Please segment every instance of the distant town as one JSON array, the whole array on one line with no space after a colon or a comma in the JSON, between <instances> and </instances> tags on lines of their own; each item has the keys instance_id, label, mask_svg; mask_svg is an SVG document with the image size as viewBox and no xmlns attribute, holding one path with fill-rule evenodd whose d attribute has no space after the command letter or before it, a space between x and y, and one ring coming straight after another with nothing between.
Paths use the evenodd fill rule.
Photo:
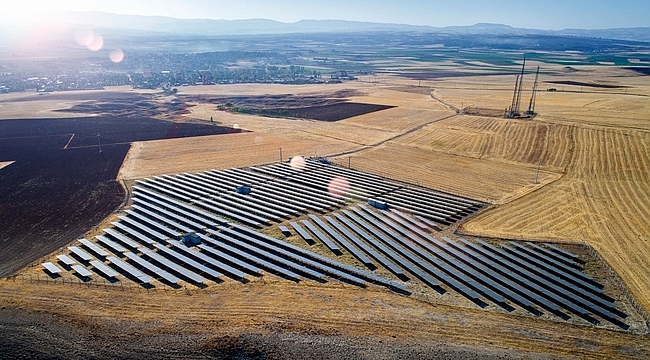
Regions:
<instances>
[{"instance_id":1,"label":"distant town","mask_svg":"<svg viewBox=\"0 0 650 360\"><path fill-rule=\"evenodd\" d=\"M285 54L261 52L238 52L231 51L189 54L131 54L118 64L106 59L91 58L87 59L38 60L27 64L23 61L8 61L0 64L0 93L31 91L42 92L101 89L107 86L133 86L133 88L170 90L177 86L250 83L309 84L315 83L338 82L345 80L352 80L356 78L344 70L333 70L314 66L328 62L327 58L306 58L298 54Z\"/></svg>"}]
</instances>

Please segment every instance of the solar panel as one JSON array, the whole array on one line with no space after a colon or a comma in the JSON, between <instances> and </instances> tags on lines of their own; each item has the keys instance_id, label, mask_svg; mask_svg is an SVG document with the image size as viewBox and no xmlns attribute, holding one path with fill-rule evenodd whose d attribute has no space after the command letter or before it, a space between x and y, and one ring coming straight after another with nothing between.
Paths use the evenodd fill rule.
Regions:
<instances>
[{"instance_id":1,"label":"solar panel","mask_svg":"<svg viewBox=\"0 0 650 360\"><path fill-rule=\"evenodd\" d=\"M173 191L180 192L185 195L194 198L202 196L209 196L212 194L209 192L199 190L194 187L186 185L186 183L181 179L176 177L172 177L165 175L161 176L154 176L157 185L164 186L173 189Z\"/></svg>"},{"instance_id":2,"label":"solar panel","mask_svg":"<svg viewBox=\"0 0 650 360\"><path fill-rule=\"evenodd\" d=\"M202 207L210 210L222 216L227 217L240 222L253 226L258 227L262 225L262 223L267 223L271 221L267 219L263 219L264 221L254 220L250 218L253 216L245 216L226 210L227 207L211 200L202 198L201 201L197 200L193 203Z\"/></svg>"},{"instance_id":3,"label":"solar panel","mask_svg":"<svg viewBox=\"0 0 650 360\"><path fill-rule=\"evenodd\" d=\"M120 241L124 244L134 249L136 249L140 246L138 244L129 238L123 235L117 231L113 229L109 228L106 228L102 230L107 234L116 239Z\"/></svg>"},{"instance_id":4,"label":"solar panel","mask_svg":"<svg viewBox=\"0 0 650 360\"><path fill-rule=\"evenodd\" d=\"M161 251L158 251L164 253L173 258L193 268L211 276L218 279L222 276L222 274L190 258L168 248L160 243L157 243L153 245Z\"/></svg>"},{"instance_id":5,"label":"solar panel","mask_svg":"<svg viewBox=\"0 0 650 360\"><path fill-rule=\"evenodd\" d=\"M168 226L171 228L177 229L185 233L194 231L194 229L181 224L176 221L170 219L171 216L167 214L161 215L147 209L137 204L133 204L132 208L136 210L140 213L148 215L148 216L161 222L166 226ZM199 229L203 228L203 226L199 225ZM128 214L136 214L132 212Z\"/></svg>"},{"instance_id":6,"label":"solar panel","mask_svg":"<svg viewBox=\"0 0 650 360\"><path fill-rule=\"evenodd\" d=\"M72 265L71 268L80 276L84 277L88 277L93 274L91 272L81 265Z\"/></svg>"},{"instance_id":7,"label":"solar panel","mask_svg":"<svg viewBox=\"0 0 650 360\"><path fill-rule=\"evenodd\" d=\"M295 211L288 210L281 206L273 204L268 203L252 197L241 194L222 193L220 197L235 201L243 205L249 206L251 208L255 208L275 215L281 217L290 217L290 213L295 213Z\"/></svg>"},{"instance_id":8,"label":"solar panel","mask_svg":"<svg viewBox=\"0 0 650 360\"><path fill-rule=\"evenodd\" d=\"M581 261L579 257L576 255L570 252L552 245L547 243L543 244L553 251L577 262Z\"/></svg>"},{"instance_id":9,"label":"solar panel","mask_svg":"<svg viewBox=\"0 0 650 360\"><path fill-rule=\"evenodd\" d=\"M515 284L510 279L497 276L492 270L481 264L474 261L469 257L445 243L436 240L436 246L440 247L460 261L464 263L469 267L481 273L485 278L487 284L506 297L525 308L529 308L534 305L527 299L534 299L539 297L535 295ZM474 277L478 279L479 275L475 273ZM452 241L444 237L442 238L450 242Z\"/></svg>"},{"instance_id":10,"label":"solar panel","mask_svg":"<svg viewBox=\"0 0 650 360\"><path fill-rule=\"evenodd\" d=\"M334 215L350 229L358 235L362 237L371 244L372 244L387 256L392 259L399 258L399 256L386 247L381 244L378 244L377 240L372 237L360 229L339 213L334 213ZM375 251L370 247L366 245L367 249L366 252L383 266L396 275L400 276L404 276L404 272L397 266Z\"/></svg>"},{"instance_id":11,"label":"solar panel","mask_svg":"<svg viewBox=\"0 0 650 360\"><path fill-rule=\"evenodd\" d=\"M510 269L515 271L560 296L559 300L565 308L583 315L589 311L584 309L586 307L593 312L605 318L613 319L617 317L609 310L618 311L614 308L604 309L602 304L596 304L592 301L598 301L598 298L580 298L575 294L570 291L580 292L579 289L569 286L562 289L552 282L546 277L541 277L534 274L529 271L531 265L524 268L508 260L507 254L491 245L481 241L483 246L491 251L496 255L492 255L486 252L485 255L502 264ZM465 244L473 248L477 248L477 246L464 240ZM498 257L503 254L506 257Z\"/></svg>"},{"instance_id":12,"label":"solar panel","mask_svg":"<svg viewBox=\"0 0 650 360\"><path fill-rule=\"evenodd\" d=\"M268 219L277 220L281 218L278 215L262 210L257 206L250 206L241 202L235 200L231 200L227 197L223 196L215 197L213 198L217 200L221 203L228 204L233 209L237 209L245 214L253 214L260 215Z\"/></svg>"},{"instance_id":13,"label":"solar panel","mask_svg":"<svg viewBox=\"0 0 650 360\"><path fill-rule=\"evenodd\" d=\"M219 171L219 173L235 181L241 182L243 184L245 183L249 185L262 183L269 180L261 176L256 176L262 174L256 174L239 169L235 168L229 168L231 169L226 169ZM213 172L219 170L212 169Z\"/></svg>"},{"instance_id":14,"label":"solar panel","mask_svg":"<svg viewBox=\"0 0 650 360\"><path fill-rule=\"evenodd\" d=\"M365 281L353 275L334 268L322 263L306 257L296 253L278 247L274 247L271 245L250 236L222 226L219 229L233 235L253 242L259 245L288 257L295 261L314 267L327 273L331 276L351 282L361 286L365 286ZM242 227L238 227L237 229L248 230ZM271 238L272 239L278 241L277 239ZM291 244L285 243L287 245Z\"/></svg>"},{"instance_id":15,"label":"solar panel","mask_svg":"<svg viewBox=\"0 0 650 360\"><path fill-rule=\"evenodd\" d=\"M267 183L261 186L267 186L272 187L280 191L283 191L289 194L294 194L298 197L309 201L315 205L320 204L326 207L331 206L335 206L340 203L344 203L346 200L335 198L321 190L304 186L299 183L287 181L288 180L278 180L276 181Z\"/></svg>"},{"instance_id":16,"label":"solar panel","mask_svg":"<svg viewBox=\"0 0 650 360\"><path fill-rule=\"evenodd\" d=\"M504 285L509 287L510 289L532 301L543 308L555 312L561 309L558 305L549 301L545 298L534 292L538 287L524 278L502 267L498 264L482 256L478 253L473 252L469 249L461 246L457 243L447 238L443 237L448 245L452 246L454 250L461 254L457 257L469 265L474 267L481 272ZM468 256L472 259L467 259Z\"/></svg>"},{"instance_id":17,"label":"solar panel","mask_svg":"<svg viewBox=\"0 0 650 360\"><path fill-rule=\"evenodd\" d=\"M79 239L79 242L88 248L96 254L100 256L104 257L109 255L109 253L102 248L93 243L86 239L81 238L83 239Z\"/></svg>"},{"instance_id":18,"label":"solar panel","mask_svg":"<svg viewBox=\"0 0 650 360\"><path fill-rule=\"evenodd\" d=\"M196 229L202 229L206 227L206 225L196 222L186 217L181 216L165 209L148 201L142 199L138 197L134 198L134 200L137 204L141 204L145 206L154 211L156 211L162 214L166 217L176 220L191 226ZM216 226L216 223L206 220L209 223L208 226ZM177 209L183 212L188 213L180 209ZM139 207L133 207L137 209L141 207ZM193 218L195 216L187 216Z\"/></svg>"},{"instance_id":19,"label":"solar panel","mask_svg":"<svg viewBox=\"0 0 650 360\"><path fill-rule=\"evenodd\" d=\"M123 252L128 251L127 249L113 241L102 235L97 235L99 236L95 236L96 239L107 246L118 252Z\"/></svg>"},{"instance_id":20,"label":"solar panel","mask_svg":"<svg viewBox=\"0 0 650 360\"><path fill-rule=\"evenodd\" d=\"M337 233L324 222L314 215L309 216L324 230L331 236L338 241L341 246L342 246L357 258L360 262L369 267L373 266L372 261L362 252L356 247L349 242L343 237ZM343 231L346 237L357 244L362 242L355 236L348 232L339 225L336 221L329 217L326 217L326 220L336 227ZM369 250L368 248L363 250Z\"/></svg>"},{"instance_id":21,"label":"solar panel","mask_svg":"<svg viewBox=\"0 0 650 360\"><path fill-rule=\"evenodd\" d=\"M160 185L153 182L151 180L147 181L136 180L136 183L144 186L148 188L156 190L156 191L188 202L196 196L190 193L183 194L178 191L173 190Z\"/></svg>"},{"instance_id":22,"label":"solar panel","mask_svg":"<svg viewBox=\"0 0 650 360\"><path fill-rule=\"evenodd\" d=\"M310 243L314 242L314 240L312 236L306 231L296 222L290 222L290 224L294 229L306 242Z\"/></svg>"},{"instance_id":23,"label":"solar panel","mask_svg":"<svg viewBox=\"0 0 650 360\"><path fill-rule=\"evenodd\" d=\"M89 254L83 250L75 246L71 246L67 248L69 249L69 250L80 258L85 261L89 261L93 259L93 257Z\"/></svg>"},{"instance_id":24,"label":"solar panel","mask_svg":"<svg viewBox=\"0 0 650 360\"><path fill-rule=\"evenodd\" d=\"M145 284L149 284L154 281L148 276L143 273L134 267L130 265L116 257L112 256L108 256L107 260L135 278L139 281Z\"/></svg>"},{"instance_id":25,"label":"solar panel","mask_svg":"<svg viewBox=\"0 0 650 360\"><path fill-rule=\"evenodd\" d=\"M281 190L278 190L273 186L267 183L262 187L258 187L258 192L262 191L265 193L269 193L277 195L281 197L284 201L292 203L314 210L320 210L331 207L331 205L317 202L295 195L293 195Z\"/></svg>"},{"instance_id":26,"label":"solar panel","mask_svg":"<svg viewBox=\"0 0 650 360\"><path fill-rule=\"evenodd\" d=\"M44 262L46 263L42 263L42 266L49 272L53 274L57 274L62 272L63 271L56 266L56 265L51 262Z\"/></svg>"},{"instance_id":27,"label":"solar panel","mask_svg":"<svg viewBox=\"0 0 650 360\"><path fill-rule=\"evenodd\" d=\"M250 172L242 169L236 168L232 168L225 171L229 171L234 172L245 177L256 181L263 182L268 180L272 180L273 178L262 174Z\"/></svg>"},{"instance_id":28,"label":"solar panel","mask_svg":"<svg viewBox=\"0 0 650 360\"><path fill-rule=\"evenodd\" d=\"M403 273L400 269L398 272L398 268L384 257L378 253L373 249L356 236L349 231L341 224L329 216L324 216L325 219L348 239L371 257L378 261L381 265L387 268L392 272L398 275L402 275Z\"/></svg>"},{"instance_id":29,"label":"solar panel","mask_svg":"<svg viewBox=\"0 0 650 360\"><path fill-rule=\"evenodd\" d=\"M279 230L283 233L283 235L287 236L291 236L291 233L287 226L278 226Z\"/></svg>"},{"instance_id":30,"label":"solar panel","mask_svg":"<svg viewBox=\"0 0 650 360\"><path fill-rule=\"evenodd\" d=\"M243 249L245 249L250 252L256 254L260 257L264 257L315 278L320 279L324 277L323 273L304 266L288 259L276 255L268 251L264 250L245 242L236 239L221 233L209 229L206 231L217 237Z\"/></svg>"},{"instance_id":31,"label":"solar panel","mask_svg":"<svg viewBox=\"0 0 650 360\"><path fill-rule=\"evenodd\" d=\"M575 261L567 258L561 255L555 253L530 242L525 243L534 249L533 250L546 255L546 256L566 265L580 270L580 266L576 265Z\"/></svg>"},{"instance_id":32,"label":"solar panel","mask_svg":"<svg viewBox=\"0 0 650 360\"><path fill-rule=\"evenodd\" d=\"M145 223L149 226L153 226L155 228L168 234L172 234L172 237L176 238L180 237L180 233L151 219L132 210L126 210L125 212L130 216L134 218L139 222Z\"/></svg>"},{"instance_id":33,"label":"solar panel","mask_svg":"<svg viewBox=\"0 0 650 360\"><path fill-rule=\"evenodd\" d=\"M185 254L201 260L217 268L221 271L225 272L233 276L242 279L249 275L241 271L204 254L197 251L192 250L184 245L183 243L174 240L170 240L170 244L172 244L175 250L179 250ZM258 271L253 272L259 272L259 268L254 268Z\"/></svg>"},{"instance_id":34,"label":"solar panel","mask_svg":"<svg viewBox=\"0 0 650 360\"><path fill-rule=\"evenodd\" d=\"M90 263L94 268L95 270L100 272L104 274L105 276L110 277L115 277L119 274L118 273L103 263L97 260L92 260L94 261L90 261Z\"/></svg>"},{"instance_id":35,"label":"solar panel","mask_svg":"<svg viewBox=\"0 0 650 360\"><path fill-rule=\"evenodd\" d=\"M380 240L385 244L399 253L400 255L395 254L392 250L390 250L378 241L374 241L373 245L383 250L384 253L413 275L431 287L436 288L440 288L440 283L429 275L423 272L419 266L423 261L410 252L370 226L370 225L346 210L342 212L348 217L371 233L374 237Z\"/></svg>"},{"instance_id":36,"label":"solar panel","mask_svg":"<svg viewBox=\"0 0 650 360\"><path fill-rule=\"evenodd\" d=\"M225 223L225 220L208 212L199 209L193 206L184 203L163 195L151 192L139 187L135 186L133 188L136 196L142 196L143 192L151 196L144 197L149 200L153 200L152 196L158 197L163 203L160 204L170 209L191 217L197 221L205 223L213 227L211 220L220 224ZM178 208L183 209L183 211L177 210ZM171 203L174 207L167 205Z\"/></svg>"},{"instance_id":37,"label":"solar panel","mask_svg":"<svg viewBox=\"0 0 650 360\"><path fill-rule=\"evenodd\" d=\"M253 198L250 200L264 202L268 206L274 206L277 208L283 209L284 211L293 213L300 212L305 212L308 210L303 206L297 205L291 201L287 201L280 196L274 194L266 193L262 194L262 193L253 192L249 195L245 195L239 194L240 195L232 194L235 196Z\"/></svg>"},{"instance_id":38,"label":"solar panel","mask_svg":"<svg viewBox=\"0 0 650 360\"><path fill-rule=\"evenodd\" d=\"M238 249L222 242L219 242L212 238L210 238L204 235L201 235L203 241L212 245L213 246L238 256L256 264L266 269L276 273L284 275L284 276L294 280L299 280L299 275L294 272L272 263L262 259L255 255ZM221 234L220 238L225 237L227 235Z\"/></svg>"},{"instance_id":39,"label":"solar panel","mask_svg":"<svg viewBox=\"0 0 650 360\"><path fill-rule=\"evenodd\" d=\"M395 209L390 209L390 213L391 212L399 216L403 219L416 226L422 230L427 230L431 227L429 225L409 216L402 212Z\"/></svg>"},{"instance_id":40,"label":"solar panel","mask_svg":"<svg viewBox=\"0 0 650 360\"><path fill-rule=\"evenodd\" d=\"M430 228L437 229L439 229L440 224L436 223L425 217L417 215L415 215L416 218L426 224L430 226Z\"/></svg>"},{"instance_id":41,"label":"solar panel","mask_svg":"<svg viewBox=\"0 0 650 360\"><path fill-rule=\"evenodd\" d=\"M179 275L196 283L202 284L206 282L207 280L201 276L173 262L151 250L143 247L138 250L152 260L162 265L169 269L173 272Z\"/></svg>"},{"instance_id":42,"label":"solar panel","mask_svg":"<svg viewBox=\"0 0 650 360\"><path fill-rule=\"evenodd\" d=\"M304 257L310 257L321 262L326 264L331 267L342 269L346 271L354 276L372 281L372 282L396 289L405 289L405 286L369 272L361 270L349 265L340 262L325 256L317 254L313 252L297 246L256 231L237 224L231 224L232 227L241 233L246 233L261 239L268 243L291 251ZM224 227L220 227L220 229L224 229Z\"/></svg>"},{"instance_id":43,"label":"solar panel","mask_svg":"<svg viewBox=\"0 0 650 360\"><path fill-rule=\"evenodd\" d=\"M472 289L482 294L491 300L497 303L504 303L505 299L500 295L485 286L493 288L497 285L485 279L479 274L470 269L465 268L465 266L447 255L447 253L437 248L432 247L430 243L435 243L436 240L396 215L383 210L381 213L396 221L394 222L381 216L368 208L363 208L368 212L394 229L403 232L416 246L406 241L396 238L400 243L419 255L451 277ZM414 233L427 240L426 243L412 234ZM452 281L449 285L453 287L458 287ZM468 289L460 288L462 294ZM422 249L428 250L429 254L422 251Z\"/></svg>"},{"instance_id":44,"label":"solar panel","mask_svg":"<svg viewBox=\"0 0 650 360\"><path fill-rule=\"evenodd\" d=\"M204 184L199 182L195 178L188 176L189 174L186 173L182 175L176 175L173 177L167 175L163 175L164 178L175 183L183 185L183 188L189 190L202 196L210 196L218 193L224 191L217 187L209 184Z\"/></svg>"},{"instance_id":45,"label":"solar panel","mask_svg":"<svg viewBox=\"0 0 650 360\"><path fill-rule=\"evenodd\" d=\"M464 285L459 283L445 273L456 274L453 270L445 265L438 262L434 259L427 256L425 261L421 259L422 255L420 249L387 227L366 215L355 207L351 209L372 223L376 227L396 240L400 244L399 247L390 246L405 256L413 258L412 252L421 256L414 258L415 264L429 273L464 296L472 300L478 300L480 297L473 291L468 288ZM376 216L378 220L388 225L393 225L393 223L381 218L379 215L368 209L366 209L370 215ZM431 266L432 262L438 269ZM410 251L401 250L405 248Z\"/></svg>"},{"instance_id":46,"label":"solar panel","mask_svg":"<svg viewBox=\"0 0 650 360\"><path fill-rule=\"evenodd\" d=\"M563 263L555 262L553 259L545 258L543 254L537 253L523 245L509 240L509 243L517 248L519 256L531 261L548 271L558 276L565 277L570 281L580 285L583 284L587 287L592 289L597 292L602 292L603 285L595 282L592 277L579 271L574 268L566 267Z\"/></svg>"},{"instance_id":47,"label":"solar panel","mask_svg":"<svg viewBox=\"0 0 650 360\"><path fill-rule=\"evenodd\" d=\"M301 221L315 236L319 240L326 246L336 255L342 254L340 248L325 235L312 224L307 220L303 220Z\"/></svg>"},{"instance_id":48,"label":"solar panel","mask_svg":"<svg viewBox=\"0 0 650 360\"><path fill-rule=\"evenodd\" d=\"M61 255L57 255L57 258L66 265L70 266L76 263L76 261L75 261L66 255L62 254Z\"/></svg>"},{"instance_id":49,"label":"solar panel","mask_svg":"<svg viewBox=\"0 0 650 360\"><path fill-rule=\"evenodd\" d=\"M170 283L175 284L179 283L180 279L164 270L149 262L145 260L133 253L129 251L124 253L124 255L134 262L141 266Z\"/></svg>"},{"instance_id":50,"label":"solar panel","mask_svg":"<svg viewBox=\"0 0 650 360\"><path fill-rule=\"evenodd\" d=\"M203 245L204 244L200 244L196 246L198 247L204 252L208 253L216 257L216 259L222 260L222 259L234 264L240 268L246 269L246 270L256 274L260 274L261 269L256 266L250 264L246 262L232 256L217 249Z\"/></svg>"},{"instance_id":51,"label":"solar panel","mask_svg":"<svg viewBox=\"0 0 650 360\"><path fill-rule=\"evenodd\" d=\"M127 233L127 234L144 242L148 244L153 244L157 242L150 237L119 222L112 222L111 224ZM126 217L120 216L119 218L123 221L137 227L139 229L164 241L170 238L169 237L155 231L131 219Z\"/></svg>"},{"instance_id":52,"label":"solar panel","mask_svg":"<svg viewBox=\"0 0 650 360\"><path fill-rule=\"evenodd\" d=\"M548 268L544 269L535 265L535 263L526 258L522 257L520 262L525 268L534 273L582 297L607 308L615 309L612 303L615 300L603 294L600 288L593 287L580 281L570 281L575 279L570 278L563 273L561 277L548 271ZM503 248L517 255L524 255L512 248L503 246ZM596 299L593 295L600 297ZM589 290L588 294L585 290ZM580 288L576 287L577 284Z\"/></svg>"},{"instance_id":53,"label":"solar panel","mask_svg":"<svg viewBox=\"0 0 650 360\"><path fill-rule=\"evenodd\" d=\"M212 171L208 171L198 174L197 175L207 179L211 179L212 181L220 183L229 185L233 192L236 188L246 184L239 181L232 181L225 176L221 175L217 169Z\"/></svg>"}]
</instances>

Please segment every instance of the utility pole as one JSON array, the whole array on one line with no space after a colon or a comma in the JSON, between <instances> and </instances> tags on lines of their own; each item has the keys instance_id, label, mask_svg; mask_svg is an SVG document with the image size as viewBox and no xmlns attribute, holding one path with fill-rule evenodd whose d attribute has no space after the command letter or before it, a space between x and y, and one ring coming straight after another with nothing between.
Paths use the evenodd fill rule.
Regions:
<instances>
[{"instance_id":1,"label":"utility pole","mask_svg":"<svg viewBox=\"0 0 650 360\"><path fill-rule=\"evenodd\" d=\"M348 159L348 169L352 168L351 167L351 156L349 156Z\"/></svg>"},{"instance_id":2,"label":"utility pole","mask_svg":"<svg viewBox=\"0 0 650 360\"><path fill-rule=\"evenodd\" d=\"M540 169L541 161L541 155L538 161L538 164L536 173L535 182L537 184L539 183L538 180L539 173Z\"/></svg>"},{"instance_id":3,"label":"utility pole","mask_svg":"<svg viewBox=\"0 0 650 360\"><path fill-rule=\"evenodd\" d=\"M282 148L279 148L280 159L280 163L284 162L283 161L283 159Z\"/></svg>"}]
</instances>

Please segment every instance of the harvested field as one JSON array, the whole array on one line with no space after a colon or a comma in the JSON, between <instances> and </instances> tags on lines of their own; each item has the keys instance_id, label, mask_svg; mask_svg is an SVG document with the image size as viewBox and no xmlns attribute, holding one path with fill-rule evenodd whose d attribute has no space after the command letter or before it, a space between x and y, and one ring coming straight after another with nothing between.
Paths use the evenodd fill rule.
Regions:
<instances>
[{"instance_id":1,"label":"harvested field","mask_svg":"<svg viewBox=\"0 0 650 360\"><path fill-rule=\"evenodd\" d=\"M535 184L535 167L514 165L502 162L462 156L422 149L409 145L404 145L395 140L379 147L352 155L350 160L353 168L403 181L413 182L419 185L491 203L503 203L539 188L546 184L557 179L561 176L553 172L541 171L539 177L540 184ZM333 158L334 162L347 165L348 156Z\"/></svg>"},{"instance_id":2,"label":"harvested field","mask_svg":"<svg viewBox=\"0 0 650 360\"><path fill-rule=\"evenodd\" d=\"M0 275L5 276L63 245L87 231L116 209L123 202L124 190L116 180L116 176L132 141L146 139L166 138L235 132L240 130L215 126L173 123L144 118L126 118L92 117L91 118L6 120L0 122L0 155L16 162L0 171L0 225L0 243L3 249L0 253ZM98 151L98 132L102 140L102 153Z\"/></svg>"},{"instance_id":3,"label":"harvested field","mask_svg":"<svg viewBox=\"0 0 650 360\"><path fill-rule=\"evenodd\" d=\"M280 134L255 132L196 138L189 141L181 139L173 140L163 140L134 143L117 177L125 179L135 179L155 175L188 172L263 164L279 161L281 147L285 160L291 156L302 154L307 155L319 155L347 151L357 148L356 144L328 137L294 131L286 130Z\"/></svg>"},{"instance_id":4,"label":"harvested field","mask_svg":"<svg viewBox=\"0 0 650 360\"><path fill-rule=\"evenodd\" d=\"M633 293L646 308L650 308L650 273L637 267L636 264L645 264L650 256L650 209L647 205L650 201L650 151L650 137L647 132L588 126L581 126L574 129L573 154L567 167L566 175L560 180L509 204L503 205L478 216L462 227L469 233L500 237L514 236L523 238L552 239L589 243L610 263Z\"/></svg>"},{"instance_id":5,"label":"harvested field","mask_svg":"<svg viewBox=\"0 0 650 360\"><path fill-rule=\"evenodd\" d=\"M570 141L572 128L568 126L499 118L492 118L469 116L458 116L447 120L429 125L421 130L400 138L397 142L403 145L408 145L422 149L481 159L520 164L536 165L540 163L543 168L554 171L563 171L569 158L571 147Z\"/></svg>"}]
</instances>

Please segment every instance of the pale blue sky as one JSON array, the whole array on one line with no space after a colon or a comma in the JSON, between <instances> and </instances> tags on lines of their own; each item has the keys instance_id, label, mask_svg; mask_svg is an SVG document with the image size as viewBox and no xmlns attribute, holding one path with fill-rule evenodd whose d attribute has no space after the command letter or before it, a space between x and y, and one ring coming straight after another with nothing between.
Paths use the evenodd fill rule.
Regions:
<instances>
[{"instance_id":1,"label":"pale blue sky","mask_svg":"<svg viewBox=\"0 0 650 360\"><path fill-rule=\"evenodd\" d=\"M421 0L319 0L289 0L283 1L251 0L35 0L17 0L4 5L0 19L32 19L32 14L62 10L100 11L124 14L157 15L181 18L239 19L264 18L287 22L293 22L303 19L335 19L436 26L469 25L481 22L500 23L517 27L558 30L568 28L600 29L604 28L650 26L650 0L494 0L490 1L468 0L427 1Z\"/></svg>"}]
</instances>

